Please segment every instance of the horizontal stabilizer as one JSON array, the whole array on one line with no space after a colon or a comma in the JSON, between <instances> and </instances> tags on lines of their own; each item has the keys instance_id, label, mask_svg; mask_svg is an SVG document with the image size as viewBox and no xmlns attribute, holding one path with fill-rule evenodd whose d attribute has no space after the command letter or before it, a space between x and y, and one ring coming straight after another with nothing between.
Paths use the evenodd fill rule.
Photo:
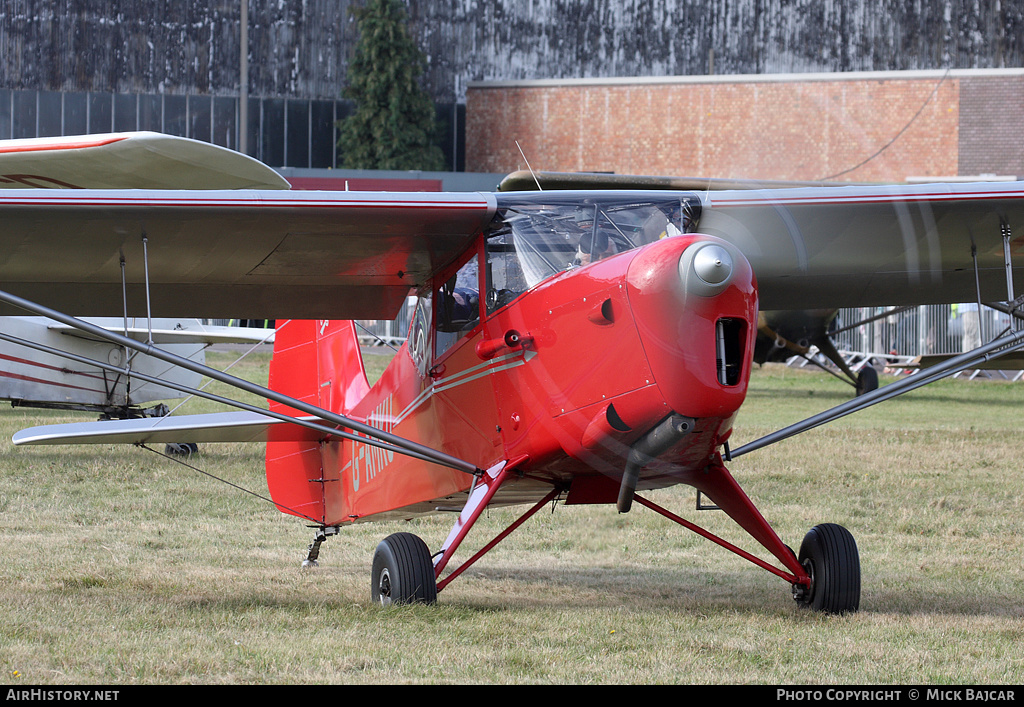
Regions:
<instances>
[{"instance_id":1,"label":"horizontal stabilizer","mask_svg":"<svg viewBox=\"0 0 1024 707\"><path fill-rule=\"evenodd\" d=\"M301 426L252 412L244 411L122 420L109 420L41 426L18 431L12 438L15 445L187 443L292 441L315 440L321 438L322 434Z\"/></svg>"},{"instance_id":2,"label":"horizontal stabilizer","mask_svg":"<svg viewBox=\"0 0 1024 707\"><path fill-rule=\"evenodd\" d=\"M152 343L159 345L174 344L243 344L274 343L275 330L243 327L225 327L217 326L207 327L199 325L194 328L162 329L148 329L144 327L130 327L126 329L117 327L106 327L110 330L141 342L145 342L151 338ZM55 323L47 327L51 330L70 336L101 342L101 338L68 325Z\"/></svg>"}]
</instances>

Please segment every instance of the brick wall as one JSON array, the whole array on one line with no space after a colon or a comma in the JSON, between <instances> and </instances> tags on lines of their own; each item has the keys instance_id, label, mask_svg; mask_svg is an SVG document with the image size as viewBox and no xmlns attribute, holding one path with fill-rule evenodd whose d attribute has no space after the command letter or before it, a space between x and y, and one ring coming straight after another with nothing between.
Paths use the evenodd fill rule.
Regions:
<instances>
[{"instance_id":1,"label":"brick wall","mask_svg":"<svg viewBox=\"0 0 1024 707\"><path fill-rule=\"evenodd\" d=\"M960 168L962 174L976 174L989 173L1005 175L1024 175L1024 76L990 77L965 78L961 82L960 138Z\"/></svg>"},{"instance_id":2,"label":"brick wall","mask_svg":"<svg viewBox=\"0 0 1024 707\"><path fill-rule=\"evenodd\" d=\"M466 171L506 172L527 167L516 145L517 139L535 171L609 171L618 173L733 178L805 180L833 178L848 181L901 181L908 177L936 177L979 173L1024 174L1024 74L1018 71L888 72L850 74L672 78L661 81L561 81L471 84L467 92Z\"/></svg>"}]
</instances>

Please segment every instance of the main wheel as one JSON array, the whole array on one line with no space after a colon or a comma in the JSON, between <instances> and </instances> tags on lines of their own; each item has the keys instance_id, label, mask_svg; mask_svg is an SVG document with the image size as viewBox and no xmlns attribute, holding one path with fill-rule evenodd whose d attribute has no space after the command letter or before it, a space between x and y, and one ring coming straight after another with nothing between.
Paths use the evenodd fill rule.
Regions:
<instances>
[{"instance_id":1,"label":"main wheel","mask_svg":"<svg viewBox=\"0 0 1024 707\"><path fill-rule=\"evenodd\" d=\"M806 535L801 545L798 560L806 569L811 578L811 586L795 591L794 598L800 606L828 613L845 613L857 611L859 607L861 580L859 555L854 538L846 528L835 524L823 524L814 527Z\"/></svg>"},{"instance_id":2,"label":"main wheel","mask_svg":"<svg viewBox=\"0 0 1024 707\"><path fill-rule=\"evenodd\" d=\"M879 385L878 373L872 366L868 365L861 369L857 378L856 395L860 396L877 389Z\"/></svg>"},{"instance_id":3,"label":"main wheel","mask_svg":"<svg viewBox=\"0 0 1024 707\"><path fill-rule=\"evenodd\" d=\"M391 535L380 542L375 551L372 565L371 600L382 605L436 602L437 590L433 565L429 550L425 544L418 536L404 532Z\"/></svg>"},{"instance_id":4,"label":"main wheel","mask_svg":"<svg viewBox=\"0 0 1024 707\"><path fill-rule=\"evenodd\" d=\"M188 456L198 452L198 445L195 443L172 443L165 445L165 454L181 456Z\"/></svg>"}]
</instances>

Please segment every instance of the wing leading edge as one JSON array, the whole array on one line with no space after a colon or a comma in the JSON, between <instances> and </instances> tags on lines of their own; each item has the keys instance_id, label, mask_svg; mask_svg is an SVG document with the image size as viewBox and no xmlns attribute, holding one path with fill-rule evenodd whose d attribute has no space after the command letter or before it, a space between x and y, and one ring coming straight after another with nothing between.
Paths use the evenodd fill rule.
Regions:
<instances>
[{"instance_id":1,"label":"wing leading edge","mask_svg":"<svg viewBox=\"0 0 1024 707\"><path fill-rule=\"evenodd\" d=\"M983 300L1006 300L1007 284L1004 251L1005 235L1015 276L1024 275L1024 182L1008 183L940 184L777 189L707 192L697 230L732 241L744 252L757 274L761 309L803 309L963 302L976 300L975 255Z\"/></svg>"},{"instance_id":2,"label":"wing leading edge","mask_svg":"<svg viewBox=\"0 0 1024 707\"><path fill-rule=\"evenodd\" d=\"M429 284L432 275L458 257L493 216L496 202L490 194L422 193L397 194L346 192L82 190L14 190L0 193L0 281L8 292L51 308L81 316L116 316L123 315L122 260L130 314L161 316L249 318L326 318L381 319L394 317L411 290ZM0 314L23 314L7 306ZM150 283L148 306L145 282Z\"/></svg>"}]
</instances>

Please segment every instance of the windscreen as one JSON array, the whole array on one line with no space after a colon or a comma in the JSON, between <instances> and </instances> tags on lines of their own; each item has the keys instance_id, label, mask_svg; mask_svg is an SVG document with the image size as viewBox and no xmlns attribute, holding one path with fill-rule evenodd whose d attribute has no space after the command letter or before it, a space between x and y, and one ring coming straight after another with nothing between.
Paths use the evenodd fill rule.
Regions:
<instances>
[{"instance_id":1,"label":"windscreen","mask_svg":"<svg viewBox=\"0 0 1024 707\"><path fill-rule=\"evenodd\" d=\"M551 276L648 244L660 239L688 232L696 221L700 202L691 194L647 196L599 195L573 196L566 192L518 195L519 200L503 200L493 229L487 240L488 270L488 310L492 311Z\"/></svg>"}]
</instances>

